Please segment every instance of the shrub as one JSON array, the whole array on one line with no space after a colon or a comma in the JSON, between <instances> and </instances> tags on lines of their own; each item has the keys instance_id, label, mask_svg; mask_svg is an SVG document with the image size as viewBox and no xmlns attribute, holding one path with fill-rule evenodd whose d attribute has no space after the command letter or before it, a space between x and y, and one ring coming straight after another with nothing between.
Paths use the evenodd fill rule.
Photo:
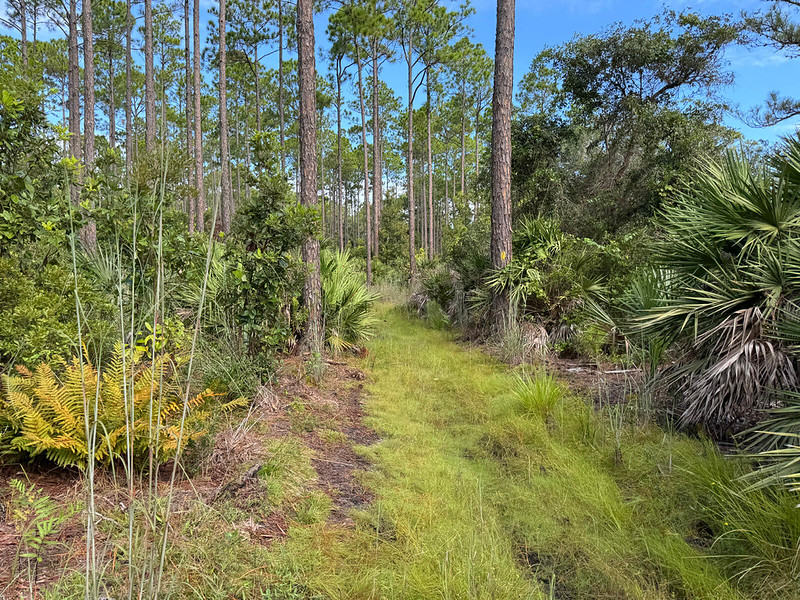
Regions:
<instances>
[{"instance_id":1,"label":"shrub","mask_svg":"<svg viewBox=\"0 0 800 600\"><path fill-rule=\"evenodd\" d=\"M125 353L118 347L112 358L100 373L88 360L73 358L57 376L52 367L42 362L33 372L19 365L17 376L4 375L2 379L3 390L0 405L0 449L30 458L42 456L62 466L85 467L90 453L100 462L107 463L132 451L135 458L141 459L154 452L156 462L167 460L176 453L184 403L184 392L178 382L178 366L168 357L159 357L151 362L143 362L143 352L136 350ZM216 394L207 389L188 399L188 414L183 426L183 445L204 436ZM226 408L242 403L235 401L221 407Z\"/></svg>"},{"instance_id":2,"label":"shrub","mask_svg":"<svg viewBox=\"0 0 800 600\"><path fill-rule=\"evenodd\" d=\"M298 301L305 277L305 268L295 251L316 229L317 216L313 209L301 206L292 195L284 179L263 176L258 183L258 192L237 210L224 258L226 283L218 301L233 315L243 334L248 350L252 353L282 349L303 320Z\"/></svg>"},{"instance_id":3,"label":"shrub","mask_svg":"<svg viewBox=\"0 0 800 600\"><path fill-rule=\"evenodd\" d=\"M13 245L26 246L32 243L42 243L55 246L65 241L65 232L69 231L70 207L64 184L67 179L67 169L59 165L60 153L56 138L48 125L41 98L31 89L33 85L28 78L4 77L0 74L0 167L0 256Z\"/></svg>"},{"instance_id":4,"label":"shrub","mask_svg":"<svg viewBox=\"0 0 800 600\"><path fill-rule=\"evenodd\" d=\"M71 270L61 264L35 261L23 261L14 256L0 258L0 366L0 370L14 363L31 368L43 361L48 362L73 355L77 345L78 334L75 299L75 281ZM115 330L114 309L107 297L95 291L86 278L79 274L77 285L82 307L82 333L87 346L93 353L99 353L103 338L110 336Z\"/></svg>"},{"instance_id":5,"label":"shrub","mask_svg":"<svg viewBox=\"0 0 800 600\"><path fill-rule=\"evenodd\" d=\"M493 297L496 293L507 293L520 319L530 320L545 328L552 343L564 342L580 329L576 326L582 318L581 312L588 300L603 300L605 291L605 282L618 268L619 259L604 247L590 240L576 238L561 231L558 221L538 218L523 221L514 232L513 247L514 253L512 262L502 269L490 273L483 284L470 294L470 302L473 313L480 322L486 322Z\"/></svg>"}]
</instances>

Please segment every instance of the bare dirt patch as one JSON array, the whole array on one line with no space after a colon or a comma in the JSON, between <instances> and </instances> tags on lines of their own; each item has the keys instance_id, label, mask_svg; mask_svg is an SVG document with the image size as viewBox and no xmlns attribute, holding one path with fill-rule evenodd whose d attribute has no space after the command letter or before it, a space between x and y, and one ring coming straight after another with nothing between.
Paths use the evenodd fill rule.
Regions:
<instances>
[{"instance_id":1,"label":"bare dirt patch","mask_svg":"<svg viewBox=\"0 0 800 600\"><path fill-rule=\"evenodd\" d=\"M287 362L279 383L283 399L276 423L269 429L277 434L297 434L314 453L311 462L318 476L314 486L331 497L333 507L329 521L338 524L350 524L349 511L371 502L374 495L360 483L357 473L370 468L369 462L355 451L354 446L369 446L378 440L377 434L363 423L364 412L362 403L365 374L352 366L329 360L325 378L319 386L309 385L297 363ZM305 420L297 418L298 406L303 406L308 415ZM305 423L309 430L302 430Z\"/></svg>"}]
</instances>

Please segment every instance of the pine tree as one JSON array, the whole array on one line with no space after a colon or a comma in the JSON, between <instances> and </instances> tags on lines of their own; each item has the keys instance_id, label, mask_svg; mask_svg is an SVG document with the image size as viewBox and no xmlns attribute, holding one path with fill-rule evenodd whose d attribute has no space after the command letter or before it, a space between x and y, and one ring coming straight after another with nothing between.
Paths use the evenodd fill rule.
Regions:
<instances>
[{"instance_id":1,"label":"pine tree","mask_svg":"<svg viewBox=\"0 0 800 600\"><path fill-rule=\"evenodd\" d=\"M511 230L511 119L513 84L514 18L515 0L497 0L497 25L495 47L495 63L492 108L492 198L491 221L491 260L493 269L498 270L507 265L512 259ZM494 326L499 329L504 325L509 306L509 297L505 294L497 293L493 299L492 308Z\"/></svg>"}]
</instances>

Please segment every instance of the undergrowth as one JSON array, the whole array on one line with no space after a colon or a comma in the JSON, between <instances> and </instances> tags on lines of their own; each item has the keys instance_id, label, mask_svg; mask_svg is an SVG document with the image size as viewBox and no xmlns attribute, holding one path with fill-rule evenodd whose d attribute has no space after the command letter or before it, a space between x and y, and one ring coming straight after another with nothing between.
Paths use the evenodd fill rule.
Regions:
<instances>
[{"instance_id":1,"label":"undergrowth","mask_svg":"<svg viewBox=\"0 0 800 600\"><path fill-rule=\"evenodd\" d=\"M170 592L173 597L264 599L513 599L528 598L613 599L797 599L797 555L800 521L796 497L781 488L749 490L747 460L723 458L714 445L641 423L634 408L622 405L597 411L544 371L520 377L478 350L458 347L447 332L437 331L394 310L383 309L381 336L370 343L370 376L367 424L380 433L381 443L357 449L376 465L359 476L376 498L368 508L351 512L352 527L328 522L332 499L314 488L313 454L299 439L307 429L300 403L294 408L296 434L268 441L250 506L224 500L210 506L198 500L175 517L175 534L167 553L171 565ZM277 509L286 515L288 537L267 547L257 541L257 524Z\"/></svg>"},{"instance_id":2,"label":"undergrowth","mask_svg":"<svg viewBox=\"0 0 800 600\"><path fill-rule=\"evenodd\" d=\"M572 395L558 382L544 372L520 379L477 350L460 349L444 334L393 311L386 311L384 335L370 344L373 363L369 422L385 441L364 451L379 467L362 476L379 498L369 510L357 514L355 532L328 537L293 536L283 550L293 556L320 557L303 583L331 598L660 598L713 599L797 597L794 564L799 516L786 510L792 500L783 490L751 493L737 475L750 467L721 457L714 446L644 424L620 407L620 423Z\"/></svg>"}]
</instances>

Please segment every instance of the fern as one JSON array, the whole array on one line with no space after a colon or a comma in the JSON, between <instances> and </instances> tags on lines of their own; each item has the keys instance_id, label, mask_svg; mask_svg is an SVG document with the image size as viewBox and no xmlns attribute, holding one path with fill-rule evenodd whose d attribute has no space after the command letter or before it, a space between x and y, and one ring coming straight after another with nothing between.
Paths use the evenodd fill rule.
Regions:
<instances>
[{"instance_id":1,"label":"fern","mask_svg":"<svg viewBox=\"0 0 800 600\"><path fill-rule=\"evenodd\" d=\"M134 458L139 459L150 455L151 449L157 462L168 460L176 453L183 408L184 389L177 383L177 366L168 356L148 362L141 351L128 351L123 362L122 350L119 346L101 373L85 358L82 365L77 357L56 373L50 365L42 364L33 371L18 366L16 375L3 375L0 399L0 448L31 458L43 456L61 466L85 467L91 452L99 463L108 463L126 454L130 440ZM189 443L205 435L216 394L207 388L189 399L183 431L183 443ZM95 431L93 447L89 448L86 435L87 425L90 432ZM241 404L241 399L221 406L225 410ZM126 423L126 412L133 415L131 424Z\"/></svg>"}]
</instances>

